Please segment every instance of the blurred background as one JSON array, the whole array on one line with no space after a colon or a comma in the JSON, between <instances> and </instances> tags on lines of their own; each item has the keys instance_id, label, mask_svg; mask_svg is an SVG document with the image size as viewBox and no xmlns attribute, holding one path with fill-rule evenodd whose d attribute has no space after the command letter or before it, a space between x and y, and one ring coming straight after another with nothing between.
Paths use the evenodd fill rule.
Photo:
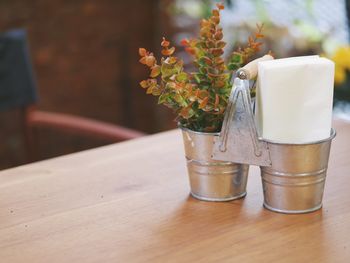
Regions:
<instances>
[{"instance_id":1,"label":"blurred background","mask_svg":"<svg viewBox=\"0 0 350 263\"><path fill-rule=\"evenodd\" d=\"M103 0L99 1L79 0L74 1L54 0L49 1L37 0L0 0L0 27L2 32L20 28L26 29L29 47L29 51L38 99L34 104L38 110L71 114L117 125L145 133L155 133L176 127L172 113L165 107L157 105L156 99L145 94L144 90L139 87L139 82L147 77L148 70L139 63L138 47L144 47L159 55L160 39L164 35L177 46L178 55L184 59L186 65L190 66L190 62L179 45L182 38L196 37L200 19L209 15L213 5L218 1L204 0ZM228 43L227 50L233 49L245 42L250 33L254 32L256 23L264 23L265 45L263 52L271 50L277 58L302 55L319 54L334 60L336 64L335 89L335 114L350 121L350 2L346 0L292 0L288 1L248 0L224 0L226 8L222 13L222 24L224 31L224 39ZM40 160L95 147L118 141L113 139L93 136L83 136L49 127L35 128L35 158L28 158L27 126L23 124L27 108L17 106L0 110L0 169L21 165L31 160ZM0 104L6 100L6 96L0 96ZM0 91L5 88L0 85Z\"/></svg>"}]
</instances>

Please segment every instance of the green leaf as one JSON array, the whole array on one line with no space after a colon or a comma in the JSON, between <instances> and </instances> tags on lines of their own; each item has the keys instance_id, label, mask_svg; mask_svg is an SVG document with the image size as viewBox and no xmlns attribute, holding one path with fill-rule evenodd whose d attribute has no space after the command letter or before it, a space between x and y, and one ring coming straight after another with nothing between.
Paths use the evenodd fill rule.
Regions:
<instances>
[{"instance_id":1,"label":"green leaf","mask_svg":"<svg viewBox=\"0 0 350 263\"><path fill-rule=\"evenodd\" d=\"M182 71L183 67L183 61L179 60L176 64L173 65L175 73L178 73Z\"/></svg>"},{"instance_id":2,"label":"green leaf","mask_svg":"<svg viewBox=\"0 0 350 263\"><path fill-rule=\"evenodd\" d=\"M200 83L200 79L198 75L199 74L193 74L193 76L195 80L198 84Z\"/></svg>"},{"instance_id":3,"label":"green leaf","mask_svg":"<svg viewBox=\"0 0 350 263\"><path fill-rule=\"evenodd\" d=\"M175 83L171 81L172 82L168 81L165 86L165 88L169 90L169 89L172 90L176 89L176 84Z\"/></svg>"},{"instance_id":4,"label":"green leaf","mask_svg":"<svg viewBox=\"0 0 350 263\"><path fill-rule=\"evenodd\" d=\"M186 82L188 79L188 77L186 73L184 72L182 72L176 75L176 80L179 82Z\"/></svg>"},{"instance_id":5,"label":"green leaf","mask_svg":"<svg viewBox=\"0 0 350 263\"><path fill-rule=\"evenodd\" d=\"M162 104L166 102L169 97L170 96L166 93L162 94L161 94L158 99L158 104Z\"/></svg>"},{"instance_id":6,"label":"green leaf","mask_svg":"<svg viewBox=\"0 0 350 263\"><path fill-rule=\"evenodd\" d=\"M164 79L171 77L175 72L175 71L172 66L165 63L163 63L161 67L161 72L163 80Z\"/></svg>"},{"instance_id":7,"label":"green leaf","mask_svg":"<svg viewBox=\"0 0 350 263\"><path fill-rule=\"evenodd\" d=\"M201 67L200 66L199 71L201 74L206 74L207 72L207 68L205 67Z\"/></svg>"},{"instance_id":8,"label":"green leaf","mask_svg":"<svg viewBox=\"0 0 350 263\"><path fill-rule=\"evenodd\" d=\"M230 60L231 63L241 64L243 63L243 59L241 54L233 54L233 55Z\"/></svg>"},{"instance_id":9,"label":"green leaf","mask_svg":"<svg viewBox=\"0 0 350 263\"><path fill-rule=\"evenodd\" d=\"M208 80L207 75L209 73L202 73L198 72L200 73L193 73L193 76L197 83L200 84L201 87L203 83L204 82Z\"/></svg>"},{"instance_id":10,"label":"green leaf","mask_svg":"<svg viewBox=\"0 0 350 263\"><path fill-rule=\"evenodd\" d=\"M212 61L209 57L205 56L201 57L198 59L199 64L202 66L212 65Z\"/></svg>"},{"instance_id":11,"label":"green leaf","mask_svg":"<svg viewBox=\"0 0 350 263\"><path fill-rule=\"evenodd\" d=\"M241 67L239 66L242 64L233 63L229 63L227 66L228 69L231 70L236 70Z\"/></svg>"},{"instance_id":12,"label":"green leaf","mask_svg":"<svg viewBox=\"0 0 350 263\"><path fill-rule=\"evenodd\" d=\"M187 106L187 103L186 102L180 94L175 94L175 96L173 97L176 102L181 106Z\"/></svg>"},{"instance_id":13,"label":"green leaf","mask_svg":"<svg viewBox=\"0 0 350 263\"><path fill-rule=\"evenodd\" d=\"M152 91L152 95L157 96L159 96L161 93L161 88L160 90L159 86L155 86L157 87L154 87Z\"/></svg>"}]
</instances>

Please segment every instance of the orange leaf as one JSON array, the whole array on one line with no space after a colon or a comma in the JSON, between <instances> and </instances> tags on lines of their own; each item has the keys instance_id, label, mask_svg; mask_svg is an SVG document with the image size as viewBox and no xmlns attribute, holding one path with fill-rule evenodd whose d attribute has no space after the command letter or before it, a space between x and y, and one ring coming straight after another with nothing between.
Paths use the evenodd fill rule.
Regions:
<instances>
[{"instance_id":1,"label":"orange leaf","mask_svg":"<svg viewBox=\"0 0 350 263\"><path fill-rule=\"evenodd\" d=\"M185 83L175 83L175 89L178 90L182 90L184 87Z\"/></svg>"},{"instance_id":2,"label":"orange leaf","mask_svg":"<svg viewBox=\"0 0 350 263\"><path fill-rule=\"evenodd\" d=\"M213 16L209 19L216 24L219 24L220 22L220 17L218 16Z\"/></svg>"},{"instance_id":3,"label":"orange leaf","mask_svg":"<svg viewBox=\"0 0 350 263\"><path fill-rule=\"evenodd\" d=\"M215 9L213 9L212 12L213 16L219 16L220 15L219 10Z\"/></svg>"},{"instance_id":4,"label":"orange leaf","mask_svg":"<svg viewBox=\"0 0 350 263\"><path fill-rule=\"evenodd\" d=\"M175 57L170 57L166 59L166 62L170 64L175 64L177 62L177 58Z\"/></svg>"},{"instance_id":5,"label":"orange leaf","mask_svg":"<svg viewBox=\"0 0 350 263\"><path fill-rule=\"evenodd\" d=\"M206 99L204 98L208 96L208 92L205 90L196 90L195 96L200 99Z\"/></svg>"},{"instance_id":6,"label":"orange leaf","mask_svg":"<svg viewBox=\"0 0 350 263\"><path fill-rule=\"evenodd\" d=\"M144 48L139 48L139 55L143 57L147 55L147 50Z\"/></svg>"},{"instance_id":7,"label":"orange leaf","mask_svg":"<svg viewBox=\"0 0 350 263\"><path fill-rule=\"evenodd\" d=\"M208 72L207 75L211 78L216 78L220 77L220 74L217 74Z\"/></svg>"},{"instance_id":8,"label":"orange leaf","mask_svg":"<svg viewBox=\"0 0 350 263\"><path fill-rule=\"evenodd\" d=\"M192 103L191 103L186 107L182 108L179 114L181 116L186 119L188 119L192 117L194 113L194 111L192 109Z\"/></svg>"},{"instance_id":9,"label":"orange leaf","mask_svg":"<svg viewBox=\"0 0 350 263\"><path fill-rule=\"evenodd\" d=\"M146 64L146 57L142 57L139 61L140 63L145 64Z\"/></svg>"},{"instance_id":10,"label":"orange leaf","mask_svg":"<svg viewBox=\"0 0 350 263\"><path fill-rule=\"evenodd\" d=\"M161 70L160 66L156 65L152 68L150 75L150 77L155 78L160 74Z\"/></svg>"},{"instance_id":11,"label":"orange leaf","mask_svg":"<svg viewBox=\"0 0 350 263\"><path fill-rule=\"evenodd\" d=\"M216 5L219 10L223 10L224 9L224 5L221 3L217 3Z\"/></svg>"},{"instance_id":12,"label":"orange leaf","mask_svg":"<svg viewBox=\"0 0 350 263\"><path fill-rule=\"evenodd\" d=\"M164 48L166 49L162 49L161 53L165 56L171 56L175 51L175 47L171 47L170 49Z\"/></svg>"},{"instance_id":13,"label":"orange leaf","mask_svg":"<svg viewBox=\"0 0 350 263\"><path fill-rule=\"evenodd\" d=\"M200 23L200 27L202 28L205 27L209 27L210 26L210 22L208 20L204 19L202 19Z\"/></svg>"},{"instance_id":14,"label":"orange leaf","mask_svg":"<svg viewBox=\"0 0 350 263\"><path fill-rule=\"evenodd\" d=\"M211 48L210 51L211 54L215 56L221 56L224 52L222 48Z\"/></svg>"},{"instance_id":15,"label":"orange leaf","mask_svg":"<svg viewBox=\"0 0 350 263\"><path fill-rule=\"evenodd\" d=\"M209 97L205 97L199 105L199 109L203 109L207 104L209 99Z\"/></svg>"},{"instance_id":16,"label":"orange leaf","mask_svg":"<svg viewBox=\"0 0 350 263\"><path fill-rule=\"evenodd\" d=\"M144 80L139 83L142 88L147 88L149 86L147 80Z\"/></svg>"},{"instance_id":17,"label":"orange leaf","mask_svg":"<svg viewBox=\"0 0 350 263\"><path fill-rule=\"evenodd\" d=\"M212 61L209 57L205 56L201 57L200 60L204 62L208 65L212 65Z\"/></svg>"},{"instance_id":18,"label":"orange leaf","mask_svg":"<svg viewBox=\"0 0 350 263\"><path fill-rule=\"evenodd\" d=\"M226 46L226 42L222 41L218 41L216 45L217 48L224 48Z\"/></svg>"},{"instance_id":19,"label":"orange leaf","mask_svg":"<svg viewBox=\"0 0 350 263\"><path fill-rule=\"evenodd\" d=\"M153 90L154 87L152 86L148 88L147 87L146 94L152 94Z\"/></svg>"},{"instance_id":20,"label":"orange leaf","mask_svg":"<svg viewBox=\"0 0 350 263\"><path fill-rule=\"evenodd\" d=\"M146 62L145 64L150 67L152 67L155 63L156 62L155 57L150 55L151 56L148 56L144 57L146 58Z\"/></svg>"},{"instance_id":21,"label":"orange leaf","mask_svg":"<svg viewBox=\"0 0 350 263\"><path fill-rule=\"evenodd\" d=\"M258 42L254 42L256 43L252 43L251 47L253 48L255 52L261 51L260 50L260 46L264 43Z\"/></svg>"},{"instance_id":22,"label":"orange leaf","mask_svg":"<svg viewBox=\"0 0 350 263\"><path fill-rule=\"evenodd\" d=\"M180 111L180 115L184 118L187 119L189 115L189 110L191 110L187 107L185 108L184 108Z\"/></svg>"},{"instance_id":23,"label":"orange leaf","mask_svg":"<svg viewBox=\"0 0 350 263\"><path fill-rule=\"evenodd\" d=\"M185 88L188 93L191 94L193 89L193 84L187 83L186 83L184 88Z\"/></svg>"},{"instance_id":24,"label":"orange leaf","mask_svg":"<svg viewBox=\"0 0 350 263\"><path fill-rule=\"evenodd\" d=\"M199 94L200 90L197 89L195 92L195 96L198 98L199 98Z\"/></svg>"},{"instance_id":25,"label":"orange leaf","mask_svg":"<svg viewBox=\"0 0 350 263\"><path fill-rule=\"evenodd\" d=\"M188 46L189 44L189 40L187 39L182 39L180 43L180 44L184 46Z\"/></svg>"},{"instance_id":26,"label":"orange leaf","mask_svg":"<svg viewBox=\"0 0 350 263\"><path fill-rule=\"evenodd\" d=\"M223 34L221 30L219 31L217 31L214 36L215 39L217 40L221 40L223 38Z\"/></svg>"},{"instance_id":27,"label":"orange leaf","mask_svg":"<svg viewBox=\"0 0 350 263\"><path fill-rule=\"evenodd\" d=\"M193 48L188 47L184 49L187 50L185 51L192 55L195 55L196 53L195 49Z\"/></svg>"},{"instance_id":28,"label":"orange leaf","mask_svg":"<svg viewBox=\"0 0 350 263\"><path fill-rule=\"evenodd\" d=\"M209 48L215 48L215 42L213 40L209 39L205 42L206 47Z\"/></svg>"},{"instance_id":29,"label":"orange leaf","mask_svg":"<svg viewBox=\"0 0 350 263\"><path fill-rule=\"evenodd\" d=\"M153 87L157 85L157 80L155 79L149 79L147 80L148 82L149 87Z\"/></svg>"},{"instance_id":30,"label":"orange leaf","mask_svg":"<svg viewBox=\"0 0 350 263\"><path fill-rule=\"evenodd\" d=\"M225 86L225 82L221 80L219 80L215 82L215 88L221 88Z\"/></svg>"},{"instance_id":31,"label":"orange leaf","mask_svg":"<svg viewBox=\"0 0 350 263\"><path fill-rule=\"evenodd\" d=\"M200 35L204 37L208 35L209 33L210 35L210 29L206 27L204 27L200 29Z\"/></svg>"},{"instance_id":32,"label":"orange leaf","mask_svg":"<svg viewBox=\"0 0 350 263\"><path fill-rule=\"evenodd\" d=\"M168 42L163 36L163 41L161 42L161 46L164 47L168 47L170 44L169 40Z\"/></svg>"},{"instance_id":33,"label":"orange leaf","mask_svg":"<svg viewBox=\"0 0 350 263\"><path fill-rule=\"evenodd\" d=\"M218 57L214 59L215 64L219 65L224 63L225 62L223 58L219 57Z\"/></svg>"}]
</instances>

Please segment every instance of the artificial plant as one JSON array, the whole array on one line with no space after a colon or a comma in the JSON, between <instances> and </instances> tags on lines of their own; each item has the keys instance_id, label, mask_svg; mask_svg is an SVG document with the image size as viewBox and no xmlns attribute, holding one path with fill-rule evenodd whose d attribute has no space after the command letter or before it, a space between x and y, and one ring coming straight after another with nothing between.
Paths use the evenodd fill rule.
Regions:
<instances>
[{"instance_id":1,"label":"artificial plant","mask_svg":"<svg viewBox=\"0 0 350 263\"><path fill-rule=\"evenodd\" d=\"M203 132L216 132L220 131L222 124L226 107L232 86L231 81L233 71L239 68L249 61L254 54L259 51L262 44L259 40L264 37L261 32L262 26L257 25L257 31L254 35L249 37L246 48L240 48L232 53L226 62L223 57L225 44L227 43L223 41L223 31L220 25L220 11L224 9L223 4L217 4L210 17L200 22L200 36L195 39L185 39L180 42L192 57L196 72L187 73L184 69L182 60L174 56L175 48L164 37L161 43L163 57L158 61L152 53L143 48L139 48L140 62L150 68L150 78L140 82L141 87L145 89L147 94L151 94L158 97L158 103L163 104L173 110L177 115L176 121L183 127L196 131Z\"/></svg>"}]
</instances>

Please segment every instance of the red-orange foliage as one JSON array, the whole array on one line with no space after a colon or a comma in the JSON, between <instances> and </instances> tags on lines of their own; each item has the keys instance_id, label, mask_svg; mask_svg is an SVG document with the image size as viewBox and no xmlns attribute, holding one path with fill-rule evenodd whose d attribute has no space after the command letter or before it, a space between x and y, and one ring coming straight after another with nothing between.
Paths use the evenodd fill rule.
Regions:
<instances>
[{"instance_id":1,"label":"red-orange foliage","mask_svg":"<svg viewBox=\"0 0 350 263\"><path fill-rule=\"evenodd\" d=\"M227 64L225 62L223 58L224 48L226 44L223 40L223 32L220 26L220 11L225 7L221 4L217 4L217 8L212 10L212 15L207 19L203 19L200 23L200 37L196 39L184 39L181 42L187 52L193 57L193 61L198 71L190 73L185 72L183 68L183 61L174 56L175 49L167 39L163 38L161 45L162 48L161 53L163 56L158 64L154 54L143 48L139 48L140 62L150 68L150 78L140 82L141 87L145 89L148 94L152 94L159 97L158 103L163 104L174 110L178 116L177 121L183 126L196 131L215 132L220 130L231 89L231 81L232 71L240 68L243 64L247 63L250 58L259 51L262 44L259 40L264 37L262 33L262 26L257 25L257 32L252 36L248 40L247 46L232 53Z\"/></svg>"}]
</instances>

